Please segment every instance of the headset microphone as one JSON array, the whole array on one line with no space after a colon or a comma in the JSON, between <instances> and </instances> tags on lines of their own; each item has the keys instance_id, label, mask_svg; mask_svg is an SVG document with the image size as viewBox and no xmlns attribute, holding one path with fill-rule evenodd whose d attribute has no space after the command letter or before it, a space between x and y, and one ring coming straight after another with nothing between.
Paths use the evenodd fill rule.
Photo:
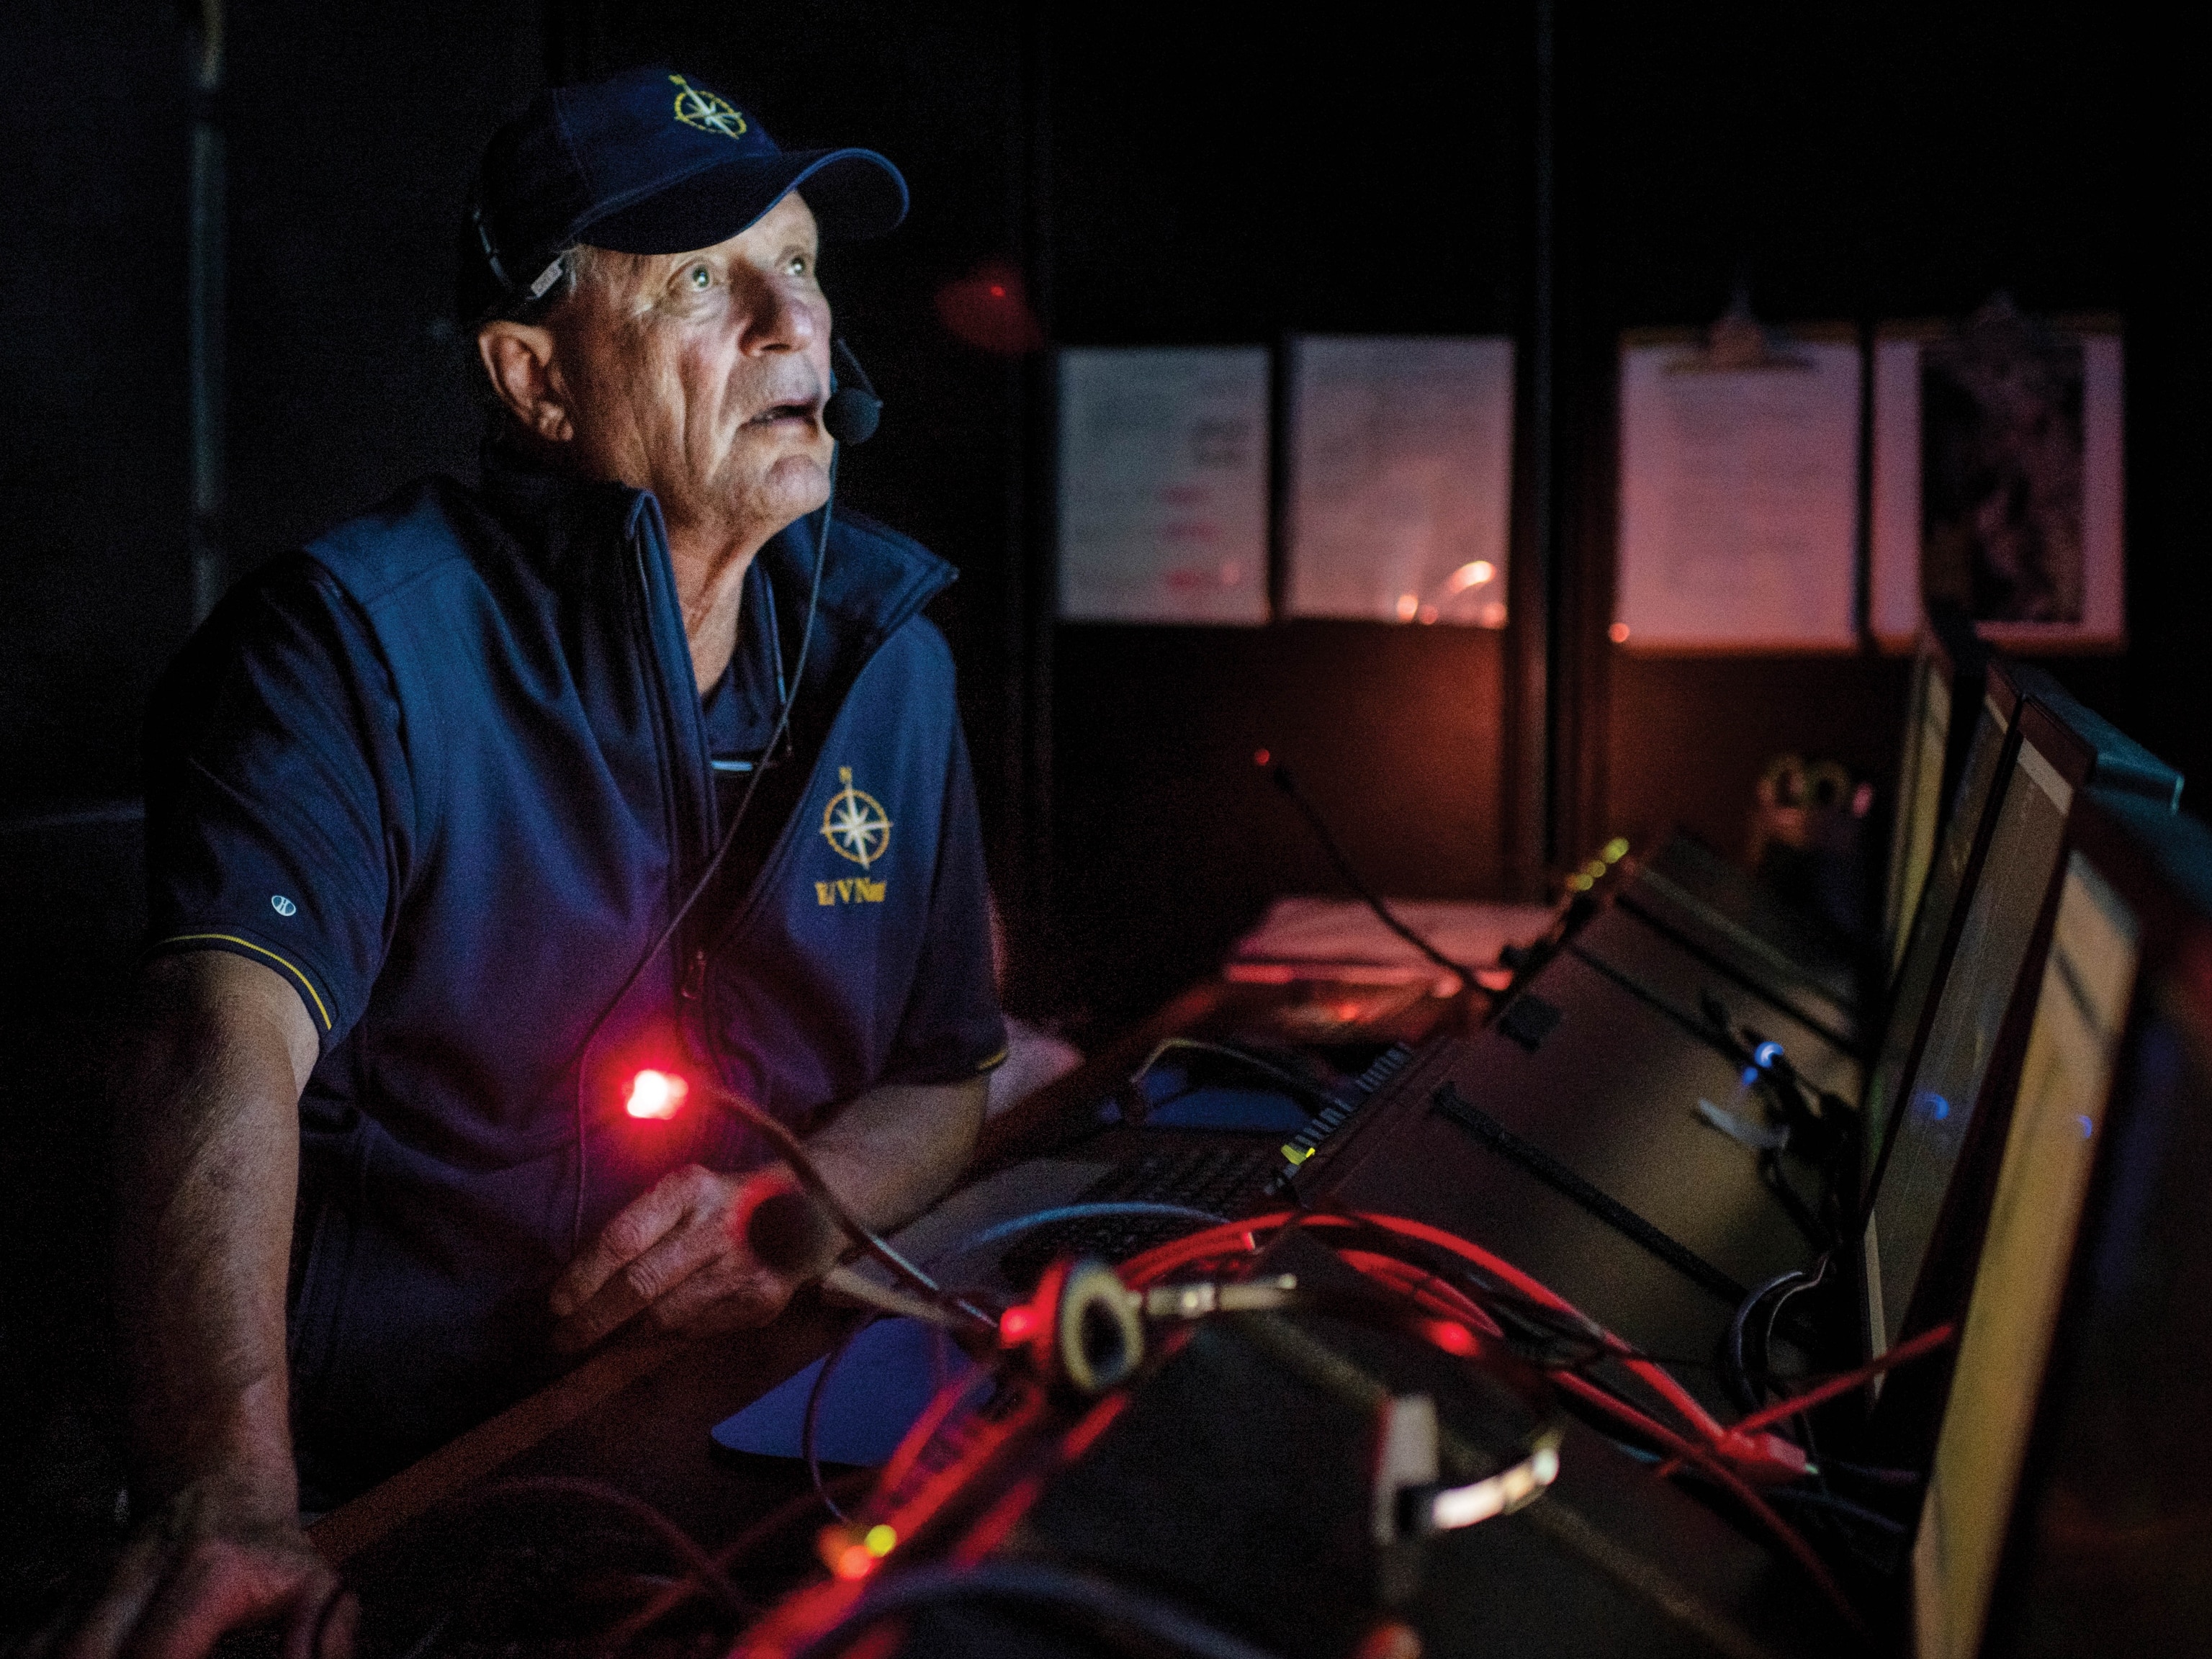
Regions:
<instances>
[{"instance_id":1,"label":"headset microphone","mask_svg":"<svg viewBox=\"0 0 2212 1659\"><path fill-rule=\"evenodd\" d=\"M856 445L866 441L877 431L884 405L858 360L842 336L832 340L833 392L826 402L822 416L823 424L830 437L841 445Z\"/></svg>"}]
</instances>

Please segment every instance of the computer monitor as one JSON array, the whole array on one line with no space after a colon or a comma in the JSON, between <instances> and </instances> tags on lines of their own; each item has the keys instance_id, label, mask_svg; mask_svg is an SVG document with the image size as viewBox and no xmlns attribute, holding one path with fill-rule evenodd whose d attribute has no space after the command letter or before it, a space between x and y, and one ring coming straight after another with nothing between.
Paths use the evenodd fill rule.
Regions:
<instances>
[{"instance_id":1,"label":"computer monitor","mask_svg":"<svg viewBox=\"0 0 2212 1659\"><path fill-rule=\"evenodd\" d=\"M2178 797L2178 776L2036 671L2017 670L2014 684L2028 695L2018 714L2014 763L2002 790L1981 872L1966 903L1950 969L1936 994L1920 1058L1911 1071L1903 1109L1893 1110L1863 1234L1869 1346L1875 1353L1957 1313L1965 1302L1982 1238L2047 939L2069 822L2081 793L2093 787L2146 795L2168 811Z\"/></svg>"},{"instance_id":2,"label":"computer monitor","mask_svg":"<svg viewBox=\"0 0 2212 1659\"><path fill-rule=\"evenodd\" d=\"M1967 758L1974 722L1953 717L1955 710L1972 711L1985 678L1990 653L1957 605L1932 604L1923 622L1915 660L1893 812L1890 855L1887 869L1882 942L1884 977L1893 982L1905 956L1915 914Z\"/></svg>"},{"instance_id":3,"label":"computer monitor","mask_svg":"<svg viewBox=\"0 0 2212 1659\"><path fill-rule=\"evenodd\" d=\"M1882 1030L1862 1097L1861 1206L1871 1197L1879 1161L1887 1140L1893 1106L1918 1060L1934 1000L1950 963L1964 903L1981 866L2003 782L2009 774L2016 745L2015 719L2021 702L2015 665L1996 657L1985 666L1983 691L1954 804L1909 928L1907 945L1893 983Z\"/></svg>"},{"instance_id":4,"label":"computer monitor","mask_svg":"<svg viewBox=\"0 0 2212 1659\"><path fill-rule=\"evenodd\" d=\"M1912 1614L1921 1659L1992 1654L2166 1653L2198 1649L2212 1620L2212 1440L2202 1431L2212 1397L2212 1231L2202 1224L2212 1153L2212 832L2149 801L2097 793L2078 811L2017 1095L1912 1552Z\"/></svg>"}]
</instances>

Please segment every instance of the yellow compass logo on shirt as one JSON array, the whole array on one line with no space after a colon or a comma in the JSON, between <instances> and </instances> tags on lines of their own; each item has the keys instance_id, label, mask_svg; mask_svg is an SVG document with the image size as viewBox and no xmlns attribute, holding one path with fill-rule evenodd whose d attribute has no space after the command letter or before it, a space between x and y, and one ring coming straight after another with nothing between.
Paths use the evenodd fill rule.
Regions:
<instances>
[{"instance_id":1,"label":"yellow compass logo on shirt","mask_svg":"<svg viewBox=\"0 0 2212 1659\"><path fill-rule=\"evenodd\" d=\"M714 132L734 140L747 131L747 125L741 112L718 94L692 88L684 76L672 74L668 79L680 88L674 101L674 116L679 122L697 129Z\"/></svg>"},{"instance_id":2,"label":"yellow compass logo on shirt","mask_svg":"<svg viewBox=\"0 0 2212 1659\"><path fill-rule=\"evenodd\" d=\"M837 854L867 868L887 851L892 823L875 798L852 787L852 769L841 766L838 775L843 787L826 805L820 832Z\"/></svg>"}]
</instances>

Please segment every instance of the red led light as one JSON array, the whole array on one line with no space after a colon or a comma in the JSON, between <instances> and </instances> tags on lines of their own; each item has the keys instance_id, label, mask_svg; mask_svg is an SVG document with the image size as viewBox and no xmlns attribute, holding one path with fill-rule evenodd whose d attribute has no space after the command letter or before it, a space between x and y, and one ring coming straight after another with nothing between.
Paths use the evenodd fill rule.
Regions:
<instances>
[{"instance_id":1,"label":"red led light","mask_svg":"<svg viewBox=\"0 0 2212 1659\"><path fill-rule=\"evenodd\" d=\"M1443 1320L1426 1321L1425 1328L1436 1345L1445 1352L1462 1358L1472 1357L1479 1352L1480 1345L1470 1331L1456 1322Z\"/></svg>"},{"instance_id":2,"label":"red led light","mask_svg":"<svg viewBox=\"0 0 2212 1659\"><path fill-rule=\"evenodd\" d=\"M1270 764L1272 757L1268 749L1263 747L1255 750L1254 762L1255 767L1264 769Z\"/></svg>"},{"instance_id":3,"label":"red led light","mask_svg":"<svg viewBox=\"0 0 2212 1659\"><path fill-rule=\"evenodd\" d=\"M650 1069L641 1070L634 1079L626 1107L627 1113L634 1118L665 1121L675 1116L689 1093L689 1084L680 1076Z\"/></svg>"},{"instance_id":4,"label":"red led light","mask_svg":"<svg viewBox=\"0 0 2212 1659\"><path fill-rule=\"evenodd\" d=\"M877 1559L863 1544L856 1543L849 1546L840 1553L836 1561L835 1571L838 1577L849 1581L863 1579L872 1573L877 1564Z\"/></svg>"},{"instance_id":5,"label":"red led light","mask_svg":"<svg viewBox=\"0 0 2212 1659\"><path fill-rule=\"evenodd\" d=\"M1001 1316L1000 1332L1002 1345L1014 1347L1027 1341L1037 1332L1042 1317L1034 1305L1017 1304L1006 1309Z\"/></svg>"}]
</instances>

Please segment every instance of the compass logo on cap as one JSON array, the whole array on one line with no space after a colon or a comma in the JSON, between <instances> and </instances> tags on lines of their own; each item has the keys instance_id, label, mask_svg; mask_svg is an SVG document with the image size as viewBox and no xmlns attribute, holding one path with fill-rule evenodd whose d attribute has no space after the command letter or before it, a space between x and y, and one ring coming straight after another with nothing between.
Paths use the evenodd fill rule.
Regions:
<instances>
[{"instance_id":1,"label":"compass logo on cap","mask_svg":"<svg viewBox=\"0 0 2212 1659\"><path fill-rule=\"evenodd\" d=\"M676 119L688 126L720 134L734 141L748 130L743 113L719 94L693 88L682 75L672 75L667 78L679 88L672 108Z\"/></svg>"}]
</instances>

